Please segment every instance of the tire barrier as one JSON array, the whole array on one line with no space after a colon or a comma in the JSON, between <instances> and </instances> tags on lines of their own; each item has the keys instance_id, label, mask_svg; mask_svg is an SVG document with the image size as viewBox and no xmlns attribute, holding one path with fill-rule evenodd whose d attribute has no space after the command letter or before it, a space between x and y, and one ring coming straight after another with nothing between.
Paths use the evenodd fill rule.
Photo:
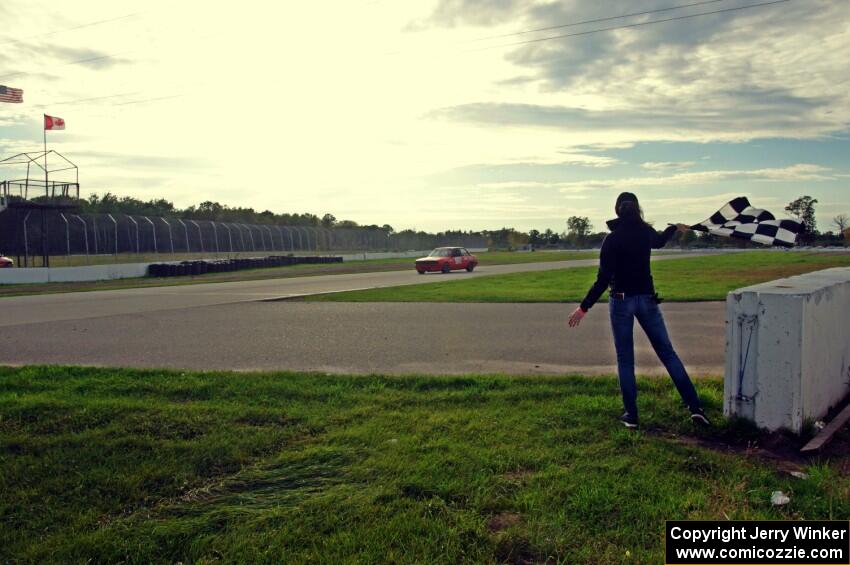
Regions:
<instances>
[{"instance_id":1,"label":"tire barrier","mask_svg":"<svg viewBox=\"0 0 850 565\"><path fill-rule=\"evenodd\" d=\"M203 260L185 261L178 263L153 263L148 266L148 276L155 277L196 276L211 273L231 272L240 270L270 268L303 264L319 264L342 263L344 258L336 256L269 256L248 258L213 260Z\"/></svg>"}]
</instances>

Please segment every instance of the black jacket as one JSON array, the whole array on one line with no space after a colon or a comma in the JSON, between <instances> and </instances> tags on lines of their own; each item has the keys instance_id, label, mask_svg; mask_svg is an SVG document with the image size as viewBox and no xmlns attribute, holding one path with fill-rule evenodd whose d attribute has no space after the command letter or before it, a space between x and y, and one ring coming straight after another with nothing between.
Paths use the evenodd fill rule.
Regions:
<instances>
[{"instance_id":1,"label":"black jacket","mask_svg":"<svg viewBox=\"0 0 850 565\"><path fill-rule=\"evenodd\" d=\"M587 311L591 308L610 284L611 292L621 292L628 295L637 294L655 294L650 268L651 249L663 247L676 230L676 226L670 226L660 233L647 224L631 220L614 219L608 222L608 226L611 231L603 242L600 254L600 264L596 281L588 292L581 304L581 309Z\"/></svg>"}]
</instances>

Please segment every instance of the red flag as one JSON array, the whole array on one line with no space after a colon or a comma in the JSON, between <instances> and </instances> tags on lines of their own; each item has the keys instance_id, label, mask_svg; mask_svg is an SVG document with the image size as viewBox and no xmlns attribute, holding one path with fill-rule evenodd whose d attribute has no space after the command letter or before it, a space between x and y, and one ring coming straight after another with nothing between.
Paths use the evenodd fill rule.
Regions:
<instances>
[{"instance_id":1,"label":"red flag","mask_svg":"<svg viewBox=\"0 0 850 565\"><path fill-rule=\"evenodd\" d=\"M65 130L65 123L64 119L57 117L51 116L44 114L44 130Z\"/></svg>"}]
</instances>

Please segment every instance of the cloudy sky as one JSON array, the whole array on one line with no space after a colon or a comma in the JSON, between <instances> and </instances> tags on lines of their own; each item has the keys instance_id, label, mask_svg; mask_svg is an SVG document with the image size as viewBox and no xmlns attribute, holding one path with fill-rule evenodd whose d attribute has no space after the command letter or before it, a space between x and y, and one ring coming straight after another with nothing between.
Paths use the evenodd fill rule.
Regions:
<instances>
[{"instance_id":1,"label":"cloudy sky","mask_svg":"<svg viewBox=\"0 0 850 565\"><path fill-rule=\"evenodd\" d=\"M0 17L8 34L0 38L0 84L24 89L24 105L0 104L0 154L40 149L42 112L65 118L67 131L48 133L48 144L78 163L84 194L110 192L143 198L166 197L183 206L206 200L284 212L330 213L355 221L431 230L512 227L563 230L566 216L586 215L601 229L620 190L637 192L651 221L699 222L733 196L746 195L756 205L780 212L785 203L805 193L818 199L819 228L829 230L832 216L850 211L850 2L843 0L614 0L580 1L485 0L288 2L172 2L3 0Z\"/></svg>"}]
</instances>

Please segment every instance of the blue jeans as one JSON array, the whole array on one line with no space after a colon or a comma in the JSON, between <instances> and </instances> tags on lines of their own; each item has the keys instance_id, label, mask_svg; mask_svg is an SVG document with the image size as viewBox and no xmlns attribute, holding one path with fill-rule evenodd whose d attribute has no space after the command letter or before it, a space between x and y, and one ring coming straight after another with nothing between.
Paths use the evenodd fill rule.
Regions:
<instances>
[{"instance_id":1,"label":"blue jeans","mask_svg":"<svg viewBox=\"0 0 850 565\"><path fill-rule=\"evenodd\" d=\"M680 359L676 353L669 338L661 311L653 295L629 295L624 298L611 296L609 302L609 310L617 359L619 380L625 411L637 419L637 390L634 369L633 324L635 317L649 339L655 351L667 370L684 402L692 411L700 408L700 402L695 389Z\"/></svg>"}]
</instances>

